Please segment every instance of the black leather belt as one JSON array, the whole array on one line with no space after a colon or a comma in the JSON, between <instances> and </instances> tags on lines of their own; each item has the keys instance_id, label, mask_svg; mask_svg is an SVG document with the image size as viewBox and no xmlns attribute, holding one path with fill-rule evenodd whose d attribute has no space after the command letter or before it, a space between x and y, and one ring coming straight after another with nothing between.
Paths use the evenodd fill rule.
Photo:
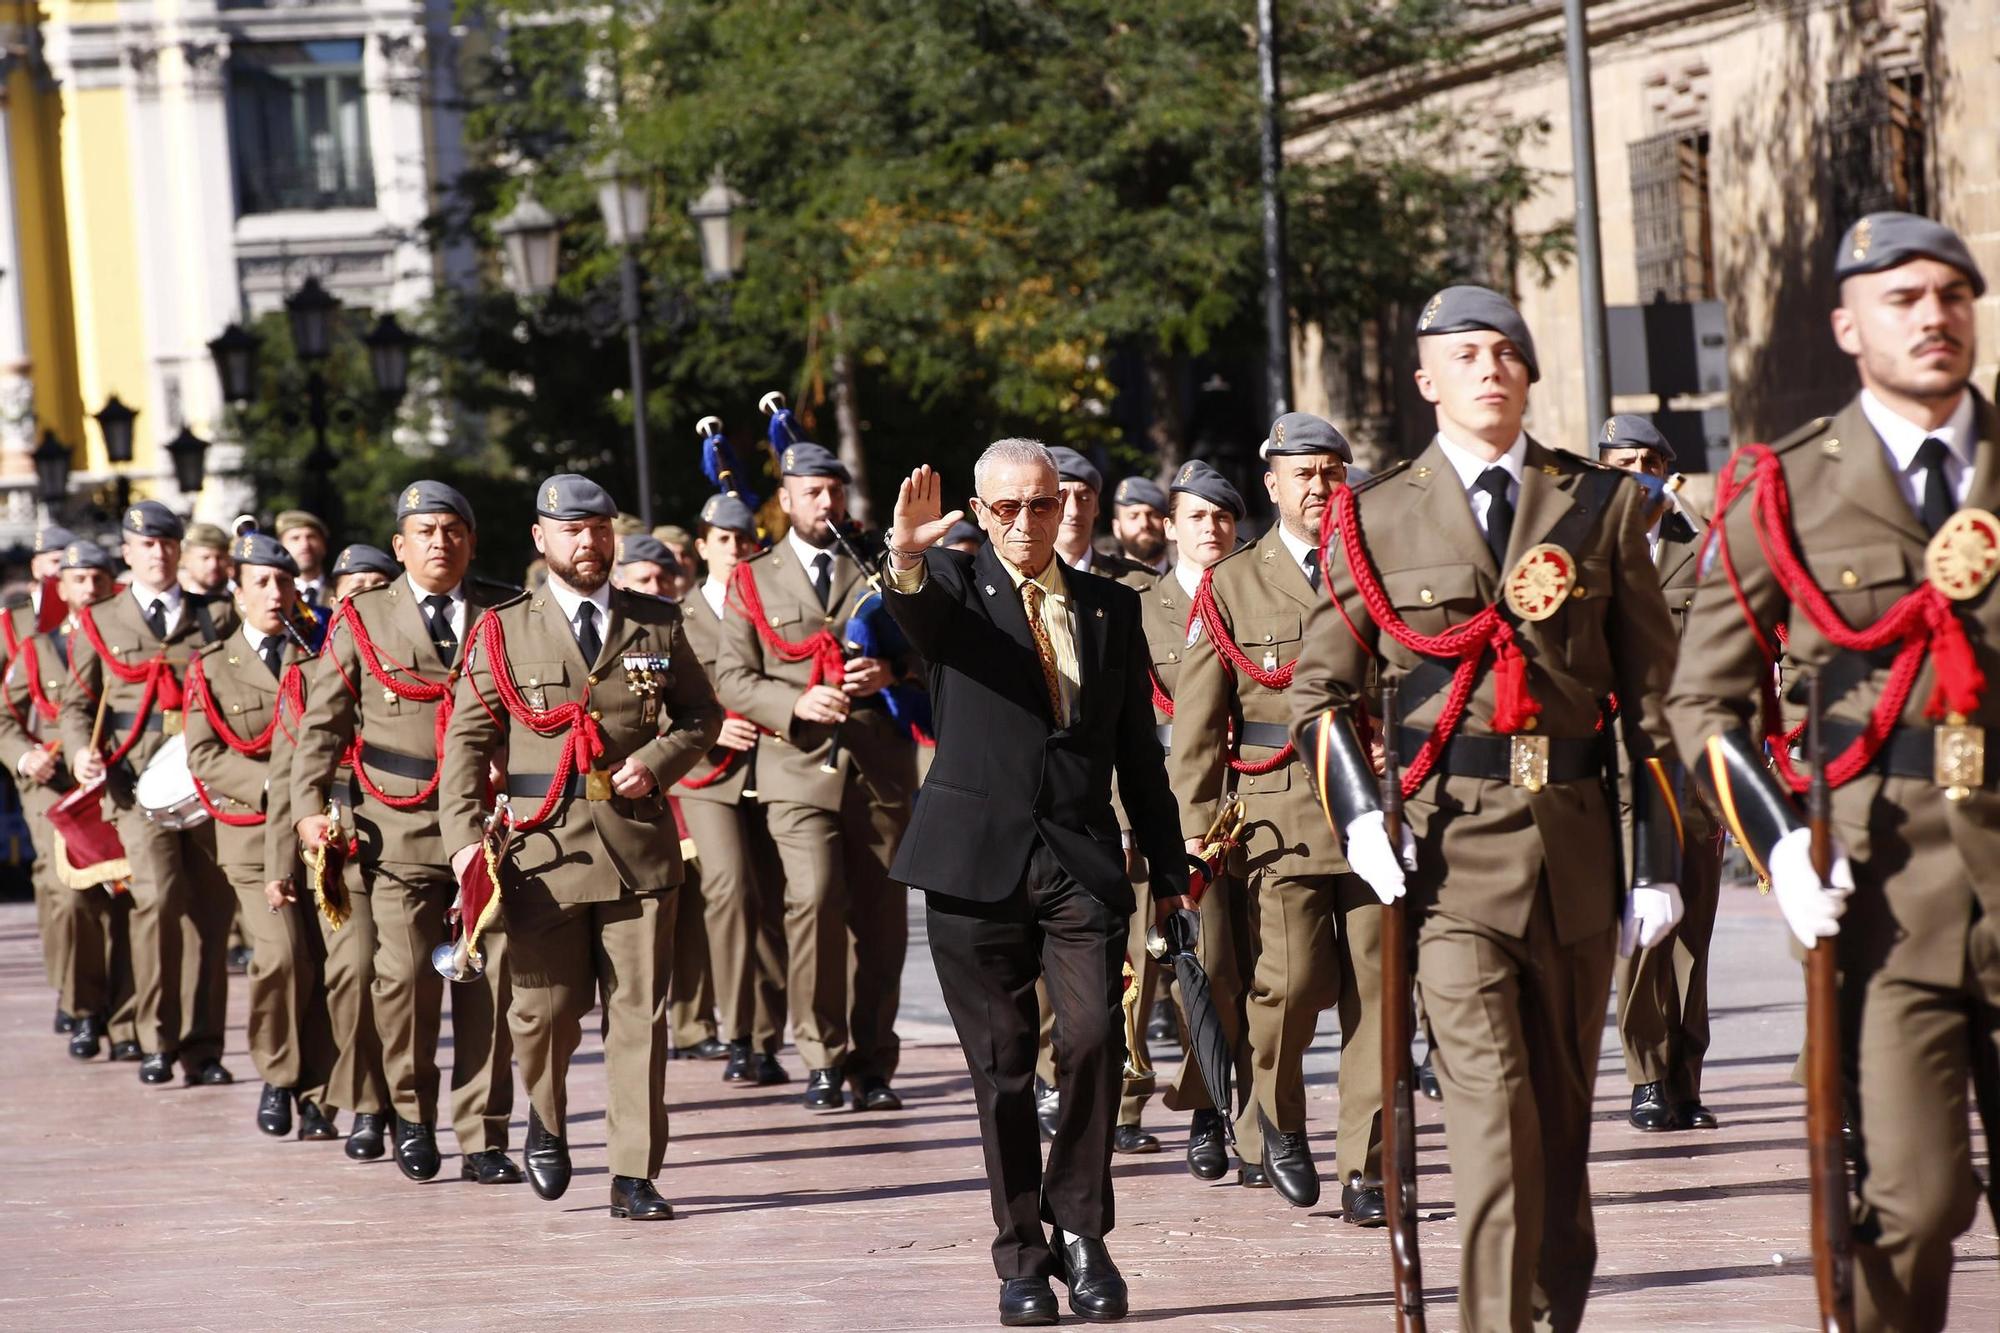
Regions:
<instances>
[{"instance_id":1,"label":"black leather belt","mask_svg":"<svg viewBox=\"0 0 2000 1333\"><path fill-rule=\"evenodd\" d=\"M1433 771L1448 775L1481 778L1505 782L1512 780L1513 738L1460 735L1448 740ZM1547 783L1579 781L1596 777L1602 772L1604 753L1600 737L1544 737L1548 748ZM1425 731L1399 727L1399 754L1404 765L1412 761L1431 733ZM1532 740L1533 733L1523 733Z\"/></svg>"},{"instance_id":2,"label":"black leather belt","mask_svg":"<svg viewBox=\"0 0 2000 1333\"><path fill-rule=\"evenodd\" d=\"M554 778L553 774L510 774L507 781L507 793L510 798L525 799L539 801L547 796ZM572 773L560 789L560 796L567 798L584 798L587 794L586 783L587 775Z\"/></svg>"},{"instance_id":3,"label":"black leather belt","mask_svg":"<svg viewBox=\"0 0 2000 1333\"><path fill-rule=\"evenodd\" d=\"M1291 742L1287 728L1283 725L1252 722L1245 722L1239 725L1237 736L1239 745L1251 745L1281 750Z\"/></svg>"},{"instance_id":4,"label":"black leather belt","mask_svg":"<svg viewBox=\"0 0 2000 1333\"><path fill-rule=\"evenodd\" d=\"M109 711L106 715L106 724L108 733L129 733L137 719L137 714L130 712ZM143 729L149 732L158 732L164 728L163 710L156 708L149 711Z\"/></svg>"},{"instance_id":5,"label":"black leather belt","mask_svg":"<svg viewBox=\"0 0 2000 1333\"><path fill-rule=\"evenodd\" d=\"M1935 731L1929 726L1898 726L1892 729L1866 769L1884 776L1914 778L1929 782L1936 780ZM1827 719L1822 722L1822 739L1828 760L1834 759L1863 732L1862 724ZM1991 790L2000 784L2000 763L1988 762L1985 767L1981 788ZM1995 734L1991 729L1977 728L1985 734L1987 751L1992 755ZM1803 761L1802 742L1795 752L1795 761Z\"/></svg>"},{"instance_id":6,"label":"black leather belt","mask_svg":"<svg viewBox=\"0 0 2000 1333\"><path fill-rule=\"evenodd\" d=\"M437 762L434 756L414 756L376 746L364 739L361 749L361 759L365 766L386 773L418 781L427 781L437 769Z\"/></svg>"}]
</instances>

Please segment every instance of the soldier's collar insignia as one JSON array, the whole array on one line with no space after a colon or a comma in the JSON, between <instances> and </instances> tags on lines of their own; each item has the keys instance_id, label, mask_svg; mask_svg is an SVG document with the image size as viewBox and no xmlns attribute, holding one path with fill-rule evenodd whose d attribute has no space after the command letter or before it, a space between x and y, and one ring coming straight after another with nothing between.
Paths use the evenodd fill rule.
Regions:
<instances>
[{"instance_id":1,"label":"soldier's collar insignia","mask_svg":"<svg viewBox=\"0 0 2000 1333\"><path fill-rule=\"evenodd\" d=\"M1872 221L1865 218L1856 224L1851 255L1854 260L1860 261L1866 258L1872 243Z\"/></svg>"},{"instance_id":2,"label":"soldier's collar insignia","mask_svg":"<svg viewBox=\"0 0 2000 1333\"><path fill-rule=\"evenodd\" d=\"M1435 320L1441 309L1444 296L1440 293L1432 298L1424 310L1418 322L1418 328L1420 332L1428 329Z\"/></svg>"}]
</instances>

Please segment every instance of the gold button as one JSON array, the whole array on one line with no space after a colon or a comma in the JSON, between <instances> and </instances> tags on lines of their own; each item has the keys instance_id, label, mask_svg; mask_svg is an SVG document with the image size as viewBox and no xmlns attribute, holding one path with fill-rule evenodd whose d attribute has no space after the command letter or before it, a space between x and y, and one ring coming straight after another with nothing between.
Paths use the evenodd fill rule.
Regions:
<instances>
[{"instance_id":1,"label":"gold button","mask_svg":"<svg viewBox=\"0 0 2000 1333\"><path fill-rule=\"evenodd\" d=\"M535 686L540 685L539 678L535 676L531 676L528 681L529 686Z\"/></svg>"},{"instance_id":2,"label":"gold button","mask_svg":"<svg viewBox=\"0 0 2000 1333\"><path fill-rule=\"evenodd\" d=\"M1836 438L1830 438L1822 443L1822 451L1829 456L1838 456L1841 448L1840 441Z\"/></svg>"},{"instance_id":3,"label":"gold button","mask_svg":"<svg viewBox=\"0 0 2000 1333\"><path fill-rule=\"evenodd\" d=\"M1858 586L1860 580L1857 572L1850 568L1842 571L1840 577L1842 585L1850 588Z\"/></svg>"},{"instance_id":4,"label":"gold button","mask_svg":"<svg viewBox=\"0 0 2000 1333\"><path fill-rule=\"evenodd\" d=\"M1526 731L1531 731L1536 730L1539 724L1537 716L1530 715L1523 720L1522 729Z\"/></svg>"},{"instance_id":5,"label":"gold button","mask_svg":"<svg viewBox=\"0 0 2000 1333\"><path fill-rule=\"evenodd\" d=\"M603 718L600 710L594 709L590 711L590 716L593 721L599 721Z\"/></svg>"},{"instance_id":6,"label":"gold button","mask_svg":"<svg viewBox=\"0 0 2000 1333\"><path fill-rule=\"evenodd\" d=\"M1425 588L1420 590L1419 595L1420 602L1426 605L1430 605L1434 603L1435 599L1434 593L1431 589Z\"/></svg>"},{"instance_id":7,"label":"gold button","mask_svg":"<svg viewBox=\"0 0 2000 1333\"><path fill-rule=\"evenodd\" d=\"M1587 586L1579 585L1572 590L1572 597L1577 600L1582 600L1586 598L1588 594Z\"/></svg>"},{"instance_id":8,"label":"gold button","mask_svg":"<svg viewBox=\"0 0 2000 1333\"><path fill-rule=\"evenodd\" d=\"M1256 781L1255 777L1245 779L1243 785L1245 790L1255 789Z\"/></svg>"},{"instance_id":9,"label":"gold button","mask_svg":"<svg viewBox=\"0 0 2000 1333\"><path fill-rule=\"evenodd\" d=\"M1268 631L1264 637L1264 641L1268 643L1273 642L1273 635Z\"/></svg>"},{"instance_id":10,"label":"gold button","mask_svg":"<svg viewBox=\"0 0 2000 1333\"><path fill-rule=\"evenodd\" d=\"M1176 653L1170 651L1168 658L1168 663L1176 663L1178 659Z\"/></svg>"},{"instance_id":11,"label":"gold button","mask_svg":"<svg viewBox=\"0 0 2000 1333\"><path fill-rule=\"evenodd\" d=\"M599 677L595 674L593 674L588 677L588 684L595 685L599 683Z\"/></svg>"}]
</instances>

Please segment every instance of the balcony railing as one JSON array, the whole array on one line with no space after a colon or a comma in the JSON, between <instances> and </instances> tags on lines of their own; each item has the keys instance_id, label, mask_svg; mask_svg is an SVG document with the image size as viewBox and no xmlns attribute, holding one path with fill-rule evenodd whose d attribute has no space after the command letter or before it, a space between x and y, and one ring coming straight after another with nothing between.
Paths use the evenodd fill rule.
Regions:
<instances>
[{"instance_id":1,"label":"balcony railing","mask_svg":"<svg viewBox=\"0 0 2000 1333\"><path fill-rule=\"evenodd\" d=\"M247 215L291 210L319 210L372 207L376 200L372 172L365 150L341 151L337 146L315 150L309 149L297 155L238 163L239 214Z\"/></svg>"}]
</instances>

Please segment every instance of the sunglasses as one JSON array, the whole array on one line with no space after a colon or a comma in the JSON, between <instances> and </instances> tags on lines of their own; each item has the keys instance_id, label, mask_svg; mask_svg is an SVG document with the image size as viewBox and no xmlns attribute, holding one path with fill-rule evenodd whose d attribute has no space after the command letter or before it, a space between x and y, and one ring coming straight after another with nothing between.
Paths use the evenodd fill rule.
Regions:
<instances>
[{"instance_id":1,"label":"sunglasses","mask_svg":"<svg viewBox=\"0 0 2000 1333\"><path fill-rule=\"evenodd\" d=\"M1017 499L1005 499L989 502L982 499L977 502L1004 526L1011 526L1025 510L1033 519L1042 520L1052 517L1060 511L1063 502L1061 496L1036 496L1024 501Z\"/></svg>"}]
</instances>

